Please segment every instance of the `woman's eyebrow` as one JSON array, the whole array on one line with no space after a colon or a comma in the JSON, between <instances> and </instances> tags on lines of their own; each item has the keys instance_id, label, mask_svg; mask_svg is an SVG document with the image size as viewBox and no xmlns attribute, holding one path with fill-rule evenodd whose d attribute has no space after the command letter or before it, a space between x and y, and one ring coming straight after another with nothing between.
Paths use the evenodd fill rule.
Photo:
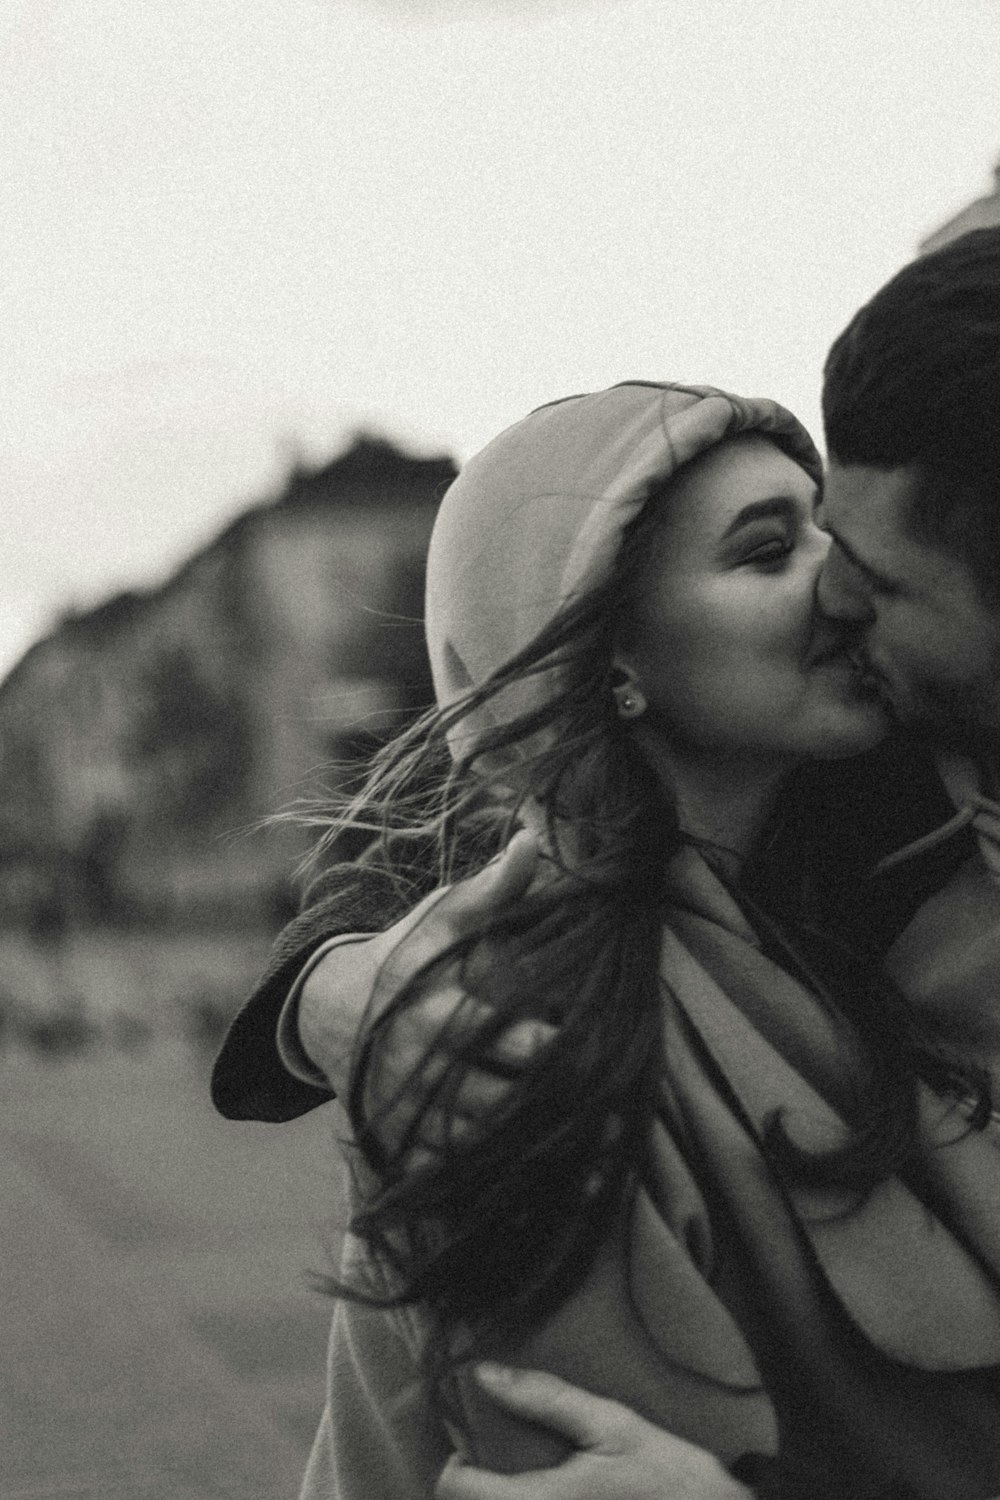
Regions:
<instances>
[{"instance_id":1,"label":"woman's eyebrow","mask_svg":"<svg viewBox=\"0 0 1000 1500\"><path fill-rule=\"evenodd\" d=\"M722 540L726 539L746 525L758 520L776 518L786 520L793 519L799 508L798 503L793 498L786 496L776 496L750 503L740 510L723 533Z\"/></svg>"}]
</instances>

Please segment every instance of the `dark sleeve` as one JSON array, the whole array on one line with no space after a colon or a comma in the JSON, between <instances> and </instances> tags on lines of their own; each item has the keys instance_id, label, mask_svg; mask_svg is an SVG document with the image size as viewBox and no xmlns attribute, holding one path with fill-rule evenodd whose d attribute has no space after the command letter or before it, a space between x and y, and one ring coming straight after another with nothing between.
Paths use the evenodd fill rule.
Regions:
<instances>
[{"instance_id":1,"label":"dark sleeve","mask_svg":"<svg viewBox=\"0 0 1000 1500\"><path fill-rule=\"evenodd\" d=\"M283 1122L294 1118L334 1097L332 1091L302 1082L284 1068L277 1050L277 1025L282 1007L295 980L310 956L329 938L352 932L376 932L393 923L411 905L382 869L362 863L332 866L308 893L306 909L281 932L274 945L265 972L230 1027L214 1065L211 1082L211 1100L222 1115L231 1119Z\"/></svg>"}]
</instances>

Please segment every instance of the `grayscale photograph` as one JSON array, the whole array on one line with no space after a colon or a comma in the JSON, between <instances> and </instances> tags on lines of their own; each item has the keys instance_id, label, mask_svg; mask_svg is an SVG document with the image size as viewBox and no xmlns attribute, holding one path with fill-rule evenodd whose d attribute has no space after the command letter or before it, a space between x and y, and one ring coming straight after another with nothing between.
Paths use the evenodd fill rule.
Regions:
<instances>
[{"instance_id":1,"label":"grayscale photograph","mask_svg":"<svg viewBox=\"0 0 1000 1500\"><path fill-rule=\"evenodd\" d=\"M1000 1500L1000 0L4 0L0 10L0 298L2 305L0 643L0 1500Z\"/></svg>"}]
</instances>

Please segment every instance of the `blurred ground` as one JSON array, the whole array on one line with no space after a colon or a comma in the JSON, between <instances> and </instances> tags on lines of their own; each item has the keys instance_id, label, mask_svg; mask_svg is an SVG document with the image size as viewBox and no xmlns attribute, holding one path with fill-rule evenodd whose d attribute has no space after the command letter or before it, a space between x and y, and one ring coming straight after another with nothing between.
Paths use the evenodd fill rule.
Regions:
<instances>
[{"instance_id":1,"label":"blurred ground","mask_svg":"<svg viewBox=\"0 0 1000 1500\"><path fill-rule=\"evenodd\" d=\"M0 1258L0 1495L3 1500L98 1500L294 1500L322 1402L324 1351L331 1304L309 1288L308 1273L335 1265L340 1196L332 1105L283 1127L231 1123L214 1115L206 1093L210 1051L168 1034L128 1052L101 1045L66 1055L46 1055L16 1042L0 1054L0 1185L3 1243Z\"/></svg>"}]
</instances>

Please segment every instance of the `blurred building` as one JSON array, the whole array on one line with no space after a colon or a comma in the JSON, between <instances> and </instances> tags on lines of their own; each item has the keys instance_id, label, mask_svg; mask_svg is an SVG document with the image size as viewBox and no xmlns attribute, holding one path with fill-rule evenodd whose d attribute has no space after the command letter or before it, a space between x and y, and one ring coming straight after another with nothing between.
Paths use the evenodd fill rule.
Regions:
<instances>
[{"instance_id":1,"label":"blurred building","mask_svg":"<svg viewBox=\"0 0 1000 1500\"><path fill-rule=\"evenodd\" d=\"M974 200L921 242L919 248L921 254L929 253L972 230L1000 225L1000 158L993 171L994 181L992 192Z\"/></svg>"},{"instance_id":2,"label":"blurred building","mask_svg":"<svg viewBox=\"0 0 1000 1500\"><path fill-rule=\"evenodd\" d=\"M438 500L456 471L449 458L418 459L372 438L360 438L342 457L319 469L295 468L279 498L253 506L156 590L121 595L85 614L70 616L31 649L0 687L0 921L26 923L41 934L72 922L127 920L212 921L276 919L290 899L289 872L305 837L295 828L248 832L263 819L338 779L330 763L361 756L431 697L422 628L424 558Z\"/></svg>"}]
</instances>

